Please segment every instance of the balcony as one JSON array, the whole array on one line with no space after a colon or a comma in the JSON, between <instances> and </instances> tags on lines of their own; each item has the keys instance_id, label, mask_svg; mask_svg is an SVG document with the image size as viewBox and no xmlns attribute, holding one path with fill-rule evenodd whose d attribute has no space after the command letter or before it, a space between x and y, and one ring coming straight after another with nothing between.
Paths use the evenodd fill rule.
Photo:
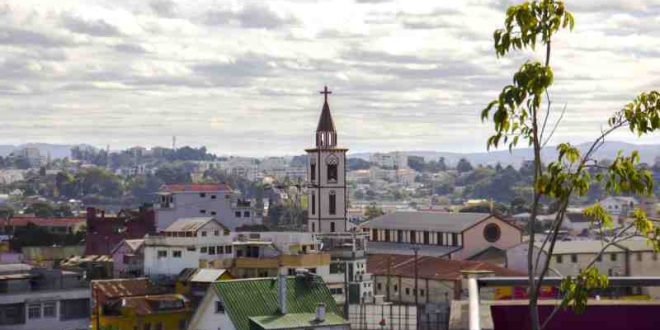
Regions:
<instances>
[{"instance_id":1,"label":"balcony","mask_svg":"<svg viewBox=\"0 0 660 330\"><path fill-rule=\"evenodd\" d=\"M244 257L240 257L235 259L234 267L237 268L279 268L279 261L280 261L278 257L268 258L258 258Z\"/></svg>"}]
</instances>

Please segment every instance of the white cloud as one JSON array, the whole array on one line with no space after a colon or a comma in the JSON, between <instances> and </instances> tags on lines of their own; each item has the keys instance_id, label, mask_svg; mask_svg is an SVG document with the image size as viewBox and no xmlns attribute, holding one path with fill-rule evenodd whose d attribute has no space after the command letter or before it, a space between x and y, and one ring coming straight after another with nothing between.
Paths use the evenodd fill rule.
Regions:
<instances>
[{"instance_id":1,"label":"white cloud","mask_svg":"<svg viewBox=\"0 0 660 330\"><path fill-rule=\"evenodd\" d=\"M53 2L27 0L0 5L0 118L0 139L5 143L37 142L110 144L114 149L134 145L167 145L174 134L181 144L204 144L217 153L264 154L297 154L310 145L321 105L318 89L327 84L334 92L330 100L342 143L354 151L411 149L481 151L492 127L479 121L479 111L511 78L513 71L531 55L517 52L510 57L497 59L492 48L492 31L502 25L508 0L436 2L421 0L350 0L324 1L280 0L185 1L163 0L141 1L64 0ZM606 117L641 91L660 87L660 3L656 1L623 1L569 1L576 14L576 31L559 33L552 50L556 82L552 92L557 105L568 104L563 126L555 134L555 140L583 141L597 133ZM623 133L616 138L637 142L636 138ZM641 142L660 142L657 134Z\"/></svg>"}]
</instances>

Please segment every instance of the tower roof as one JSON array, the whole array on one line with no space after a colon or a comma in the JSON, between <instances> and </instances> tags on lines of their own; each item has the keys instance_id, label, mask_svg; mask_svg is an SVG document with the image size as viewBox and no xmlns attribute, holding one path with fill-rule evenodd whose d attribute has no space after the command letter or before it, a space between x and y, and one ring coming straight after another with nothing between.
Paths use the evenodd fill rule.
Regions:
<instances>
[{"instance_id":1,"label":"tower roof","mask_svg":"<svg viewBox=\"0 0 660 330\"><path fill-rule=\"evenodd\" d=\"M323 107L317 128L317 132L335 132L335 128L334 124L329 107L327 100L324 103Z\"/></svg>"}]
</instances>

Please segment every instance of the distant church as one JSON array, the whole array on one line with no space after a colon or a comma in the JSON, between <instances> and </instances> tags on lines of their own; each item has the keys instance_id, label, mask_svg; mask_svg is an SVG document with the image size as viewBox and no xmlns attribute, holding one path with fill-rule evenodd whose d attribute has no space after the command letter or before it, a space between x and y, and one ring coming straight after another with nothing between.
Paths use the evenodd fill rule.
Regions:
<instances>
[{"instance_id":1,"label":"distant church","mask_svg":"<svg viewBox=\"0 0 660 330\"><path fill-rule=\"evenodd\" d=\"M324 102L315 137L316 148L306 149L308 156L307 179L309 184L308 195L308 231L325 233L334 232L345 232L347 228L347 197L346 174L346 153L348 149L337 147L337 134L328 103L328 95L333 93L326 88L319 93L324 94Z\"/></svg>"}]
</instances>

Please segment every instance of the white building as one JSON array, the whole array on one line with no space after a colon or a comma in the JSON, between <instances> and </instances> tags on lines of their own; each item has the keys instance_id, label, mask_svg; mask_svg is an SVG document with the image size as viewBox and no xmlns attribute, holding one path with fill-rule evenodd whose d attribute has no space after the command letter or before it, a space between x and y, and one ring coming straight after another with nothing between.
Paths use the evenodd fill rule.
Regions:
<instances>
[{"instance_id":1,"label":"white building","mask_svg":"<svg viewBox=\"0 0 660 330\"><path fill-rule=\"evenodd\" d=\"M90 322L90 290L87 282L82 281L82 275L72 272L57 270L33 269L11 265L0 265L0 285L3 289L0 293L0 330L41 330L45 329L70 330L79 330L88 329Z\"/></svg>"},{"instance_id":2,"label":"white building","mask_svg":"<svg viewBox=\"0 0 660 330\"><path fill-rule=\"evenodd\" d=\"M614 216L621 217L627 217L639 204L635 198L631 197L616 196L612 196L604 199L599 202L604 209Z\"/></svg>"},{"instance_id":3,"label":"white building","mask_svg":"<svg viewBox=\"0 0 660 330\"><path fill-rule=\"evenodd\" d=\"M233 230L241 226L262 224L263 218L263 211L255 208L250 201L240 200L230 187L224 184L174 184L170 185L164 185L159 193L159 204L156 210L156 226L158 231L162 231L178 219L210 216L216 219L229 229Z\"/></svg>"},{"instance_id":4,"label":"white building","mask_svg":"<svg viewBox=\"0 0 660 330\"><path fill-rule=\"evenodd\" d=\"M408 168L408 157L404 153L398 152L392 152L388 153L375 153L370 156L370 161L375 165L382 168L393 169L401 169Z\"/></svg>"}]
</instances>

